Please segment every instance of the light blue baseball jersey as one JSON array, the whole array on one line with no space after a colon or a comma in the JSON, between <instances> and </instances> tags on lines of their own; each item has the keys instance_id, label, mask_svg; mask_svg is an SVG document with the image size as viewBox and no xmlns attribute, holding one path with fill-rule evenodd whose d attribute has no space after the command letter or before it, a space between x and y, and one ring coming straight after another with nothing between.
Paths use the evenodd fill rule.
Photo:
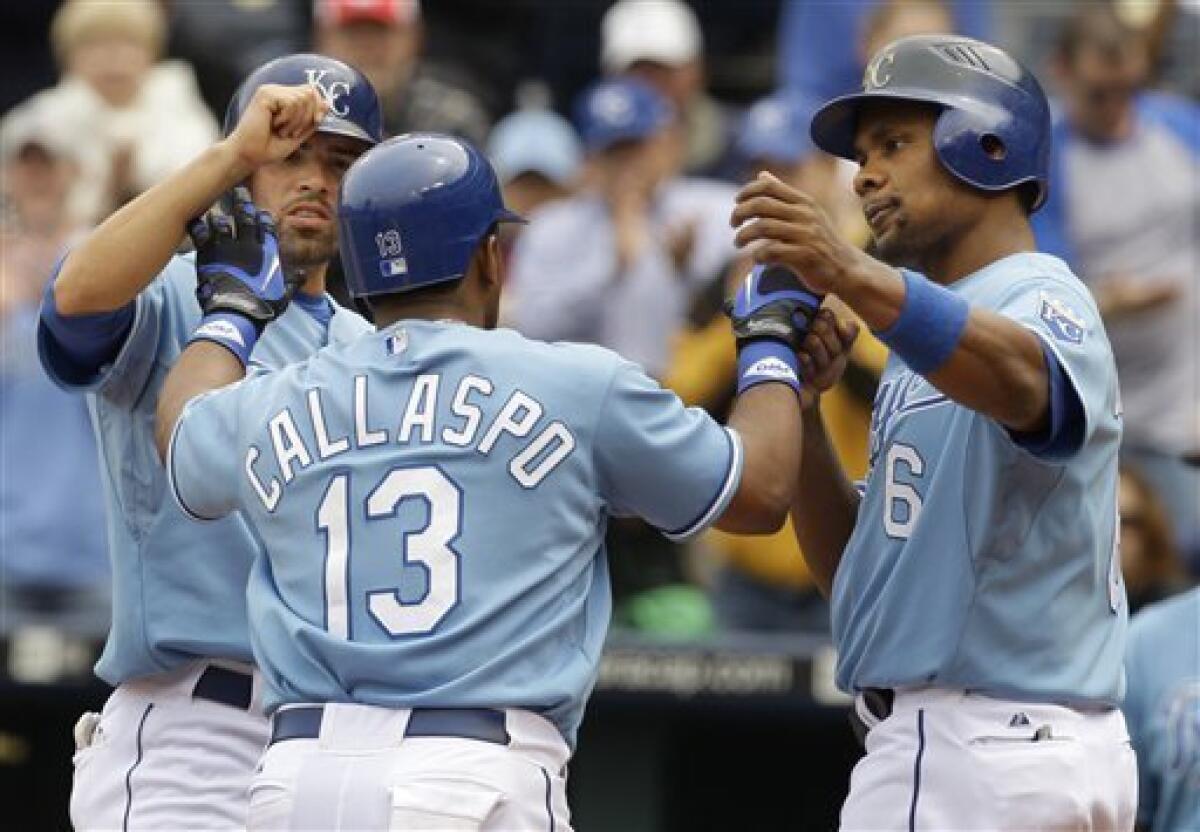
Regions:
<instances>
[{"instance_id":1,"label":"light blue baseball jersey","mask_svg":"<svg viewBox=\"0 0 1200 832\"><path fill-rule=\"evenodd\" d=\"M543 713L573 742L596 673L612 607L603 541L609 515L639 515L679 540L694 535L721 514L741 479L740 440L701 411L687 408L631 364L601 347L531 341L508 329L488 331L457 323L409 320L349 344L325 349L310 361L249 379L191 402L173 435L168 466L180 505L201 518L241 509L264 543L267 557L256 562L249 592L253 645L266 681L268 711L286 703L344 701L395 707L520 707Z\"/></svg>"},{"instance_id":2,"label":"light blue baseball jersey","mask_svg":"<svg viewBox=\"0 0 1200 832\"><path fill-rule=\"evenodd\" d=\"M1200 829L1200 588L1143 609L1131 622L1126 663L1128 687L1124 710L1138 759L1139 779L1138 822L1154 832Z\"/></svg>"},{"instance_id":3,"label":"light blue baseball jersey","mask_svg":"<svg viewBox=\"0 0 1200 832\"><path fill-rule=\"evenodd\" d=\"M1056 358L1083 412L1075 447L1063 453L1032 453L996 421L952 401L893 355L886 365L874 405L868 473L857 522L834 579L832 620L838 655L837 681L843 689L936 685L1034 701L1118 703L1123 693L1122 660L1128 612L1116 556L1117 451L1121 433L1119 396L1111 351L1093 299L1061 260L1040 253L1006 256L949 287L974 306L998 312L1033 331Z\"/></svg>"},{"instance_id":4,"label":"light blue baseball jersey","mask_svg":"<svg viewBox=\"0 0 1200 832\"><path fill-rule=\"evenodd\" d=\"M79 378L43 322L39 327L39 350L46 372L63 387L87 392L90 412L101 450L101 471L107 505L109 547L113 578L112 627L95 672L114 686L130 678L169 670L197 657L251 660L244 596L249 568L258 546L244 520L234 515L217 524L199 525L181 512L167 493L165 473L155 448L155 411L162 382L200 320L193 255L173 257L158 278L137 297L133 324L116 359L92 377ZM252 360L274 368L308 357L327 342L353 338L371 329L356 313L337 308L327 326L295 303L258 343Z\"/></svg>"}]
</instances>

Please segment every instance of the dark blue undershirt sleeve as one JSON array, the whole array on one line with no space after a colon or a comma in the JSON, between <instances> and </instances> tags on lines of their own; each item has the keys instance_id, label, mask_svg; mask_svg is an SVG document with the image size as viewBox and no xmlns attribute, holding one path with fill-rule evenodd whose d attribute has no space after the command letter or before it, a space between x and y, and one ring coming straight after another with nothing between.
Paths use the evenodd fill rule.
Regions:
<instances>
[{"instance_id":1,"label":"dark blue undershirt sleeve","mask_svg":"<svg viewBox=\"0 0 1200 832\"><path fill-rule=\"evenodd\" d=\"M47 352L46 358L54 365L53 370L65 381L84 385L96 376L101 368L115 360L129 333L135 317L135 300L116 310L95 314L64 316L57 311L53 288L62 264L61 260L45 289L40 314L42 329L49 336L44 339L43 344Z\"/></svg>"},{"instance_id":2,"label":"dark blue undershirt sleeve","mask_svg":"<svg viewBox=\"0 0 1200 832\"><path fill-rule=\"evenodd\" d=\"M1066 458L1079 449L1085 434L1085 412L1078 393L1062 367L1056 355L1046 342L1039 338L1048 373L1050 389L1048 423L1044 430L1031 433L1009 430L1009 434L1015 443L1036 456L1051 459Z\"/></svg>"}]
</instances>

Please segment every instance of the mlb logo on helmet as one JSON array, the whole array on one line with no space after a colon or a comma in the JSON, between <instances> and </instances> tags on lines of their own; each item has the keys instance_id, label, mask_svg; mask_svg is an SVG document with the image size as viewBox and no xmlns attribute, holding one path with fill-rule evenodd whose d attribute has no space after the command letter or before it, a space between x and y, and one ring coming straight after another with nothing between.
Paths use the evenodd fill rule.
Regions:
<instances>
[{"instance_id":1,"label":"mlb logo on helmet","mask_svg":"<svg viewBox=\"0 0 1200 832\"><path fill-rule=\"evenodd\" d=\"M385 277L397 277L407 275L408 271L406 259L402 255L402 241L398 230L390 229L376 234L375 241L378 248L380 260L380 272Z\"/></svg>"},{"instance_id":2,"label":"mlb logo on helmet","mask_svg":"<svg viewBox=\"0 0 1200 832\"><path fill-rule=\"evenodd\" d=\"M1062 300L1041 292L1040 299L1040 316L1055 338L1070 343L1078 345L1082 343L1085 332L1085 323L1083 318Z\"/></svg>"}]
</instances>

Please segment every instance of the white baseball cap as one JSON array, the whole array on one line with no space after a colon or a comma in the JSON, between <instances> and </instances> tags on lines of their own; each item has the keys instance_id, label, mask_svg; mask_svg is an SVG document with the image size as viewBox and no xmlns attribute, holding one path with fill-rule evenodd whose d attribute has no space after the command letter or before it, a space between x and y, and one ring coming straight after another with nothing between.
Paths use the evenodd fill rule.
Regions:
<instances>
[{"instance_id":1,"label":"white baseball cap","mask_svg":"<svg viewBox=\"0 0 1200 832\"><path fill-rule=\"evenodd\" d=\"M487 153L501 183L506 183L522 173L535 172L560 185L567 185L576 175L583 159L579 140L570 122L550 110L519 110L507 116L495 125L489 138Z\"/></svg>"},{"instance_id":2,"label":"white baseball cap","mask_svg":"<svg viewBox=\"0 0 1200 832\"><path fill-rule=\"evenodd\" d=\"M648 61L674 67L689 63L700 55L702 47L702 36L698 20L690 7L680 0L619 0L606 13L602 22L601 64L607 73L620 73L638 61Z\"/></svg>"}]
</instances>

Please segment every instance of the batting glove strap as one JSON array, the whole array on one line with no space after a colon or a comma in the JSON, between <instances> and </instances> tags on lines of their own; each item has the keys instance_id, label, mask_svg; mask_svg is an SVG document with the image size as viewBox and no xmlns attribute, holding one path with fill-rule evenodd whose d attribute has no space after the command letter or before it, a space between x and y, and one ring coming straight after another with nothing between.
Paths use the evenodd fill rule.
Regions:
<instances>
[{"instance_id":1,"label":"batting glove strap","mask_svg":"<svg viewBox=\"0 0 1200 832\"><path fill-rule=\"evenodd\" d=\"M780 341L769 339L761 339L747 344L738 350L737 381L737 395L758 384L771 382L787 384L799 394L801 387L796 352L789 346Z\"/></svg>"},{"instance_id":2,"label":"batting glove strap","mask_svg":"<svg viewBox=\"0 0 1200 832\"><path fill-rule=\"evenodd\" d=\"M204 340L219 344L233 353L244 366L248 364L251 353L261 332L261 328L256 326L253 321L242 315L234 313L220 311L205 315L191 337L188 343Z\"/></svg>"},{"instance_id":3,"label":"batting glove strap","mask_svg":"<svg viewBox=\"0 0 1200 832\"><path fill-rule=\"evenodd\" d=\"M288 305L294 288L283 280L282 272L267 281L277 280L279 285L266 287L266 292L256 289L248 276L224 265L203 266L198 269L197 299L204 316L230 313L246 320L255 328L257 338L268 323L282 315Z\"/></svg>"}]
</instances>

